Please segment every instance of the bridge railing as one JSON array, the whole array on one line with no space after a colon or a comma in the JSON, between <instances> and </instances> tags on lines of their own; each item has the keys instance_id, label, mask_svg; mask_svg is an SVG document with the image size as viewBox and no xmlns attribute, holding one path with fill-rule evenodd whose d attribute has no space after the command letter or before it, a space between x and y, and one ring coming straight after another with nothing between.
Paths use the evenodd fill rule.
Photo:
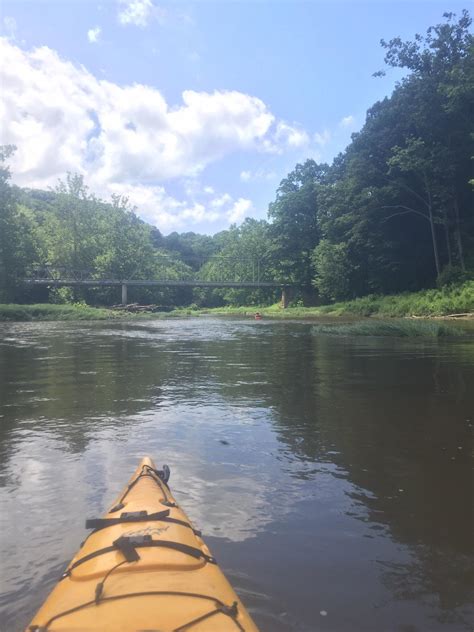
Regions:
<instances>
[{"instance_id":1,"label":"bridge railing","mask_svg":"<svg viewBox=\"0 0 474 632\"><path fill-rule=\"evenodd\" d=\"M99 282L106 283L121 283L142 280L166 282L182 282L239 283L250 283L258 285L263 282L269 282L285 284L286 282L270 278L258 260L247 259L219 258L214 260L210 259L202 259L203 264L195 270L191 269L186 263L186 259L178 261L163 257L157 259L153 274L147 275L146 279L141 275L132 272L126 275L119 274L108 271L102 273L96 270L78 269L66 266L60 266L49 264L34 266L28 269L24 281L29 282L46 282L66 284ZM216 264L211 268L205 265L211 261ZM185 266L180 265L184 262Z\"/></svg>"}]
</instances>

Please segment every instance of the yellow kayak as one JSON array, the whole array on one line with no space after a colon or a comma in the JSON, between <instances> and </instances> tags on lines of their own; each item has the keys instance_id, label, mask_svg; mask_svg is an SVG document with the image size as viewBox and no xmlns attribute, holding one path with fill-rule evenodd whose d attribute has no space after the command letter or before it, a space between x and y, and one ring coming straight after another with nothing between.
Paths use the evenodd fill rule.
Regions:
<instances>
[{"instance_id":1,"label":"yellow kayak","mask_svg":"<svg viewBox=\"0 0 474 632\"><path fill-rule=\"evenodd\" d=\"M103 518L87 520L86 528L93 529L26 630L29 632L84 632L88 631L115 632L259 632L198 532L171 494L167 484L169 469L165 466L159 472L150 458L144 458L121 495Z\"/></svg>"}]
</instances>

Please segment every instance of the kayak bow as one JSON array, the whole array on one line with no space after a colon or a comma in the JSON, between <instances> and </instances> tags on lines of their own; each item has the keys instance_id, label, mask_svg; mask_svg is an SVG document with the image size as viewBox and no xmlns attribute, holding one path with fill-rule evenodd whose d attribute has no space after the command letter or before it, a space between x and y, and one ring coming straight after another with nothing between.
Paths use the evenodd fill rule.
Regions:
<instances>
[{"instance_id":1,"label":"kayak bow","mask_svg":"<svg viewBox=\"0 0 474 632\"><path fill-rule=\"evenodd\" d=\"M121 495L104 517L86 521L86 528L92 530L27 629L28 632L83 632L90 631L113 632L240 632L258 632L257 628L195 528L173 498L167 484L169 470L165 465L162 471L157 470L151 458L144 458Z\"/></svg>"}]
</instances>

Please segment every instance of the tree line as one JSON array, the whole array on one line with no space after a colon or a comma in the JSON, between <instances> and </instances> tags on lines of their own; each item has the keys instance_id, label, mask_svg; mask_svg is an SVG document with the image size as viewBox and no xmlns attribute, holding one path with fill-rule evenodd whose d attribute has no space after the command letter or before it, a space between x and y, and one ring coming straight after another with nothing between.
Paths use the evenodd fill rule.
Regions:
<instances>
[{"instance_id":1,"label":"tree line","mask_svg":"<svg viewBox=\"0 0 474 632\"><path fill-rule=\"evenodd\" d=\"M33 264L89 270L98 277L149 279L154 278L220 280L281 280L295 285L295 298L305 302L342 300L373 293L393 293L447 284L471 277L474 269L473 143L474 139L474 39L470 29L472 21L467 10L459 16L446 12L443 22L407 43L398 38L382 43L387 68L400 68L406 72L391 94L369 108L363 128L353 136L349 146L328 165L309 160L299 165L282 180L268 209L268 221L251 219L211 237L188 232L163 236L158 229L140 220L127 198L115 195L108 203L91 194L80 175L70 174L49 192L12 186L7 162L15 148L4 146L0 152L0 302L14 302L84 300L98 304L110 304L118 301L116 288L83 290L26 288L17 282ZM270 303L278 298L274 290L230 289L134 289L133 299L172 305L196 304L203 305Z\"/></svg>"}]
</instances>

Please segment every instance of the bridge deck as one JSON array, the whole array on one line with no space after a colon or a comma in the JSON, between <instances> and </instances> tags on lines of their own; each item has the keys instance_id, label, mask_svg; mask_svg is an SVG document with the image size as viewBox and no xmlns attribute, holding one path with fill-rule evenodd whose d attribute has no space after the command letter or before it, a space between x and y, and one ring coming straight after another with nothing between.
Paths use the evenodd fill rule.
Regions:
<instances>
[{"instance_id":1,"label":"bridge deck","mask_svg":"<svg viewBox=\"0 0 474 632\"><path fill-rule=\"evenodd\" d=\"M238 282L233 282L223 281L221 282L190 280L100 280L88 279L84 280L68 279L42 279L24 279L23 282L28 285L39 286L48 286L63 287L68 286L105 287L110 286L117 287L124 286L173 287L197 287L220 288L280 288L289 287L290 284L282 282L270 282L264 281L252 282L248 281Z\"/></svg>"}]
</instances>

